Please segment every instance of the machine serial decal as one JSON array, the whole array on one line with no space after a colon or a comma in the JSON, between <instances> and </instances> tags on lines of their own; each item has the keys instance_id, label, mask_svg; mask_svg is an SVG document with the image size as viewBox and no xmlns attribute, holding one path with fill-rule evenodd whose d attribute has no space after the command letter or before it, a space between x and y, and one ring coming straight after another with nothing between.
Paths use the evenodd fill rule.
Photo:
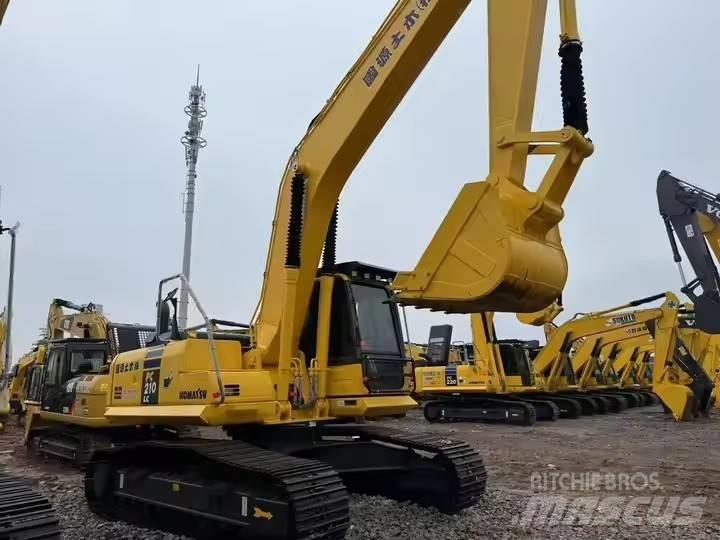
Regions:
<instances>
[{"instance_id":1,"label":"machine serial decal","mask_svg":"<svg viewBox=\"0 0 720 540\"><path fill-rule=\"evenodd\" d=\"M199 389L195 390L181 390L179 393L179 400L197 400L202 399L202 400L206 399L207 395L207 390L203 389Z\"/></svg>"}]
</instances>

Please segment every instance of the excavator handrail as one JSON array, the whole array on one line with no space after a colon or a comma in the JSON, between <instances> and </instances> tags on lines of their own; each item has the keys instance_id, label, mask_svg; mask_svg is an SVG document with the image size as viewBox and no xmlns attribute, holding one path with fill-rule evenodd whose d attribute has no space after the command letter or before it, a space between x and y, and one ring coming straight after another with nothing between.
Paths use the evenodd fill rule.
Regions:
<instances>
[{"instance_id":1,"label":"excavator handrail","mask_svg":"<svg viewBox=\"0 0 720 540\"><path fill-rule=\"evenodd\" d=\"M194 303L204 322L204 326L207 332L210 354L219 390L219 401L215 403L221 404L225 402L225 394L217 351L216 342L214 338L213 329L214 324L205 311L186 277L181 272L174 275L160 280L158 288L157 306L158 311L156 331L158 338L160 331L161 309L163 301L162 295L163 285L174 280L179 279L187 291Z\"/></svg>"}]
</instances>

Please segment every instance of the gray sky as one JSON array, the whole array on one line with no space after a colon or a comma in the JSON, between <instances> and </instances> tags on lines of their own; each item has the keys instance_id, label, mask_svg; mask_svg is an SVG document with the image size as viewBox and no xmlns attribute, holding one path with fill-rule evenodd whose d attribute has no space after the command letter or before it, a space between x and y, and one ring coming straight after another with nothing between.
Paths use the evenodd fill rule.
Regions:
<instances>
[{"instance_id":1,"label":"gray sky","mask_svg":"<svg viewBox=\"0 0 720 540\"><path fill-rule=\"evenodd\" d=\"M354 2L331 0L291 0L190 2L180 1L14 0L0 29L2 188L2 215L6 224L21 220L16 289L15 358L37 337L52 297L101 303L113 321L152 323L157 280L180 269L183 227L181 204L185 167L180 137L188 119L182 112L198 61L207 95L206 148L200 155L192 279L197 293L212 315L247 322L258 299L278 184L291 149L390 9L392 2ZM680 285L654 199L655 178L662 167L710 190L720 191L716 130L720 89L717 37L720 3L710 0L688 3L652 0L625 2L578 0L594 155L586 161L565 204L566 216L561 227L571 272L564 296L568 314L607 307ZM487 173L487 79L485 2L474 1L354 172L342 196L338 260L357 259L397 269L412 269L464 182L482 180ZM551 1L536 109L535 129L560 128L557 2ZM412 340L425 340L429 325L450 320L455 326L454 339L469 338L469 318L409 310ZM537 336L539 332L506 316L497 318L500 337ZM4 293L9 241L0 249L0 292Z\"/></svg>"}]
</instances>

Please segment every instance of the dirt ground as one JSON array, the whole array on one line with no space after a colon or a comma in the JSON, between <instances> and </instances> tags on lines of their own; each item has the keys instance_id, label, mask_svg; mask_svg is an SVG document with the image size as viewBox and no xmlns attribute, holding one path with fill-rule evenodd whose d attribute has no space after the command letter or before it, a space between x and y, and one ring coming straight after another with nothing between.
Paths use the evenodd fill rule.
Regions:
<instances>
[{"instance_id":1,"label":"dirt ground","mask_svg":"<svg viewBox=\"0 0 720 540\"><path fill-rule=\"evenodd\" d=\"M676 423L657 406L625 410L621 413L537 423L531 427L473 423L427 424L418 412L413 412L405 419L385 422L393 427L441 432L466 441L479 450L484 457L489 474L489 487L505 490L531 491L531 474L552 471L562 473L610 473L617 479L622 474L655 474L660 486L656 494L687 497L702 496L709 498L704 507L703 521L720 525L720 422L720 409L715 409L714 414L690 422ZM585 495L582 490L573 490L573 496ZM640 480L636 485L643 487Z\"/></svg>"},{"instance_id":2,"label":"dirt ground","mask_svg":"<svg viewBox=\"0 0 720 540\"><path fill-rule=\"evenodd\" d=\"M720 477L720 410L711 416L684 423L676 423L663 414L659 406L627 410L621 413L552 422L539 422L530 427L473 423L427 424L418 410L401 419L383 420L383 424L407 431L430 431L444 433L450 438L457 438L467 441L483 455L489 474L488 489L505 497L525 497L533 492L532 474L594 473L631 476L637 473L647 476L654 475L660 488L649 494L662 496L707 497L700 525L715 536L720 529L720 508L718 504ZM41 460L29 454L22 445L22 430L11 424L0 438L0 466L34 479L39 486L81 482L81 473L58 462ZM574 486L570 495L576 497L591 494L584 486ZM674 538L697 537L697 528L691 533L674 532ZM369 535L361 538L386 538L381 535ZM506 537L517 537L509 530ZM561 486L558 492L565 493Z\"/></svg>"}]
</instances>

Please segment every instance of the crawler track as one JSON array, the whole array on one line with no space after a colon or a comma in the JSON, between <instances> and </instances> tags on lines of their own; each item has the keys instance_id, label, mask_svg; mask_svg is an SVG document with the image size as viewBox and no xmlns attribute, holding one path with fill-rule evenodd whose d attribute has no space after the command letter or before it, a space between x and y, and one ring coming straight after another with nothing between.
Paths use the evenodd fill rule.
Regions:
<instances>
[{"instance_id":1,"label":"crawler track","mask_svg":"<svg viewBox=\"0 0 720 540\"><path fill-rule=\"evenodd\" d=\"M41 540L60 539L59 520L47 498L33 490L27 482L0 472L0 539L25 540Z\"/></svg>"}]
</instances>

